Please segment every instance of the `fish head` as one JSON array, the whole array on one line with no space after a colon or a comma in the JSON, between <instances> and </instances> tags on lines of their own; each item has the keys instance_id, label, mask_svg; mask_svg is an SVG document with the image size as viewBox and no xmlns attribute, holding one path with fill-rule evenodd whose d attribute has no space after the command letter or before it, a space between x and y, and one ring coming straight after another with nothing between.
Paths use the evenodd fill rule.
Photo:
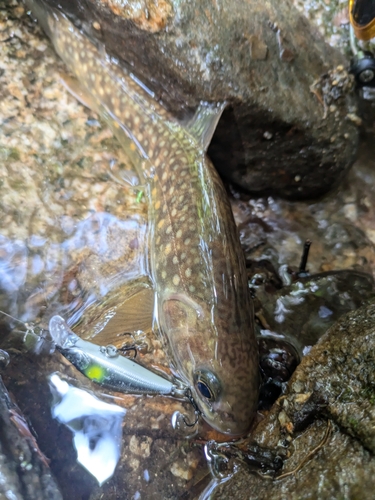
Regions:
<instances>
[{"instance_id":1,"label":"fish head","mask_svg":"<svg viewBox=\"0 0 375 500\"><path fill-rule=\"evenodd\" d=\"M159 316L160 325L167 337L172 357L177 373L190 388L193 398L207 423L217 431L234 436L243 435L249 428L256 408L258 389L258 370L257 355L251 323L247 325L249 331L244 335L236 335L235 344L228 330L228 336L224 334L228 325L217 316L214 308L193 297L183 294L174 294L163 300Z\"/></svg>"}]
</instances>

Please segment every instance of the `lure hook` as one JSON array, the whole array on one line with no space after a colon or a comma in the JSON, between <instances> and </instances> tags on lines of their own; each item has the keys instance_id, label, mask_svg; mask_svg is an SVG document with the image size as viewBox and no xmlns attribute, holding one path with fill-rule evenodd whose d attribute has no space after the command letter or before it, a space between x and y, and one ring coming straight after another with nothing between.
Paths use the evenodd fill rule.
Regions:
<instances>
[{"instance_id":1,"label":"lure hook","mask_svg":"<svg viewBox=\"0 0 375 500\"><path fill-rule=\"evenodd\" d=\"M136 347L134 346L127 346L125 345L118 349L120 351L124 353L129 353L127 352L133 351L134 353L133 359L136 359L138 352Z\"/></svg>"},{"instance_id":2,"label":"lure hook","mask_svg":"<svg viewBox=\"0 0 375 500\"><path fill-rule=\"evenodd\" d=\"M133 359L135 359L137 355L137 350L135 346L126 346L126 345L118 349L113 345L109 345L105 346L101 346L100 350L103 354L109 358L113 358L118 356L120 352L121 353L125 353L129 351L134 351L134 355Z\"/></svg>"},{"instance_id":3,"label":"lure hook","mask_svg":"<svg viewBox=\"0 0 375 500\"><path fill-rule=\"evenodd\" d=\"M194 408L195 422L191 423L187 421L184 415L182 415L182 417L184 424L188 427L194 427L197 423L202 413L198 407L193 397L190 389L188 388L185 392L185 396Z\"/></svg>"}]
</instances>

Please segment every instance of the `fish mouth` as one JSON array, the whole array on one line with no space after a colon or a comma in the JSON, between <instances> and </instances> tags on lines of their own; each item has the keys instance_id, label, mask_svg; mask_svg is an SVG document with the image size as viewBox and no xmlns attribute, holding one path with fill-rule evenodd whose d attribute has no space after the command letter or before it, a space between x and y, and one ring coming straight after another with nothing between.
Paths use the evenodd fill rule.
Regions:
<instances>
[{"instance_id":1,"label":"fish mouth","mask_svg":"<svg viewBox=\"0 0 375 500\"><path fill-rule=\"evenodd\" d=\"M241 419L236 418L232 413L229 413L224 410L215 410L211 407L208 411L204 411L200 410L202 417L206 423L216 431L220 433L234 438L239 437L244 435L248 432L251 423L251 419L247 420Z\"/></svg>"},{"instance_id":2,"label":"fish mouth","mask_svg":"<svg viewBox=\"0 0 375 500\"><path fill-rule=\"evenodd\" d=\"M221 422L219 426L215 421L205 418L205 415L202 415L206 423L215 430L230 437L235 438L240 437L246 434L250 427L250 422L246 425L238 426L238 422L227 422L229 421Z\"/></svg>"},{"instance_id":3,"label":"fish mouth","mask_svg":"<svg viewBox=\"0 0 375 500\"><path fill-rule=\"evenodd\" d=\"M251 423L251 415L248 419L242 414L240 419L231 409L229 403L222 402L210 403L199 397L193 384L189 389L187 394L185 391L185 396L187 396L195 411L198 411L200 415L207 425L216 431L227 436L234 438L245 435L249 430Z\"/></svg>"}]
</instances>

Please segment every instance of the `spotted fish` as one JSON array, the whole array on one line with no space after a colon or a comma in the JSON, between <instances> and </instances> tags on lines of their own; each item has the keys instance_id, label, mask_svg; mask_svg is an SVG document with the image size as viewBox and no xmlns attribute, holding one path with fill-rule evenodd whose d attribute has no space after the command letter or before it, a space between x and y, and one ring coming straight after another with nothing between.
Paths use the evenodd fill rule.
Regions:
<instances>
[{"instance_id":1,"label":"spotted fish","mask_svg":"<svg viewBox=\"0 0 375 500\"><path fill-rule=\"evenodd\" d=\"M45 5L36 15L46 28L57 52L77 78L85 93L89 94L94 108L105 118L131 158L146 189L149 206L149 251L150 273L155 295L154 322L168 348L174 371L191 389L194 398L206 421L218 431L232 435L240 435L248 429L256 406L258 394L258 368L257 345L254 334L252 308L249 297L244 258L228 198L222 183L210 161L205 154L204 139L217 121L223 107L202 103L189 126L182 126L155 100L150 92L106 54L103 48L94 44L78 30L59 12L48 13Z\"/></svg>"}]
</instances>

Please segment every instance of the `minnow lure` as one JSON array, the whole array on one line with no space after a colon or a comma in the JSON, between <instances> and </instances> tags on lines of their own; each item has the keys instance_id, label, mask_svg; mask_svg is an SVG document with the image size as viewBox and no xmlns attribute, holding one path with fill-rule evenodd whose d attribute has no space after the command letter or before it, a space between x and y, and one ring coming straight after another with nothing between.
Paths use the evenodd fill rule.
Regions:
<instances>
[{"instance_id":1,"label":"minnow lure","mask_svg":"<svg viewBox=\"0 0 375 500\"><path fill-rule=\"evenodd\" d=\"M55 315L49 320L49 331L58 349L76 368L93 381L104 385L114 390L142 394L184 395L184 391L171 382L127 358L119 354L118 350L113 346L103 347L81 339L70 329L65 321L61 316Z\"/></svg>"},{"instance_id":2,"label":"minnow lure","mask_svg":"<svg viewBox=\"0 0 375 500\"><path fill-rule=\"evenodd\" d=\"M46 337L49 332L42 330L40 334L34 333L37 328L32 324L26 323L0 310L0 313L26 326L26 332L20 332L23 336L23 341L35 354L46 353L52 354L56 349L60 352L78 369L91 380L107 386L116 391L141 394L156 394L171 395L175 397L191 400L188 388L180 384L177 385L123 356L119 352L114 346L100 346L83 340L72 331L62 317L57 315L52 316L49 322L49 331L50 337ZM9 361L9 355L4 351L0 349L0 369L2 362L6 365ZM28 341L31 336L32 342Z\"/></svg>"},{"instance_id":3,"label":"minnow lure","mask_svg":"<svg viewBox=\"0 0 375 500\"><path fill-rule=\"evenodd\" d=\"M153 95L131 74L126 72L106 54L103 47L95 45L78 30L57 10L52 10L41 2L28 0L28 4L49 35L57 52L75 75L91 102L90 106L103 116L126 151L137 170L149 207L149 253L150 275L154 292L154 329L159 332L167 347L174 372L191 390L192 396L206 421L218 431L238 436L248 430L257 405L259 385L257 342L254 335L253 314L248 290L244 256L226 191L216 171L204 153L224 106L202 103L193 120L183 127L155 100Z\"/></svg>"}]
</instances>

